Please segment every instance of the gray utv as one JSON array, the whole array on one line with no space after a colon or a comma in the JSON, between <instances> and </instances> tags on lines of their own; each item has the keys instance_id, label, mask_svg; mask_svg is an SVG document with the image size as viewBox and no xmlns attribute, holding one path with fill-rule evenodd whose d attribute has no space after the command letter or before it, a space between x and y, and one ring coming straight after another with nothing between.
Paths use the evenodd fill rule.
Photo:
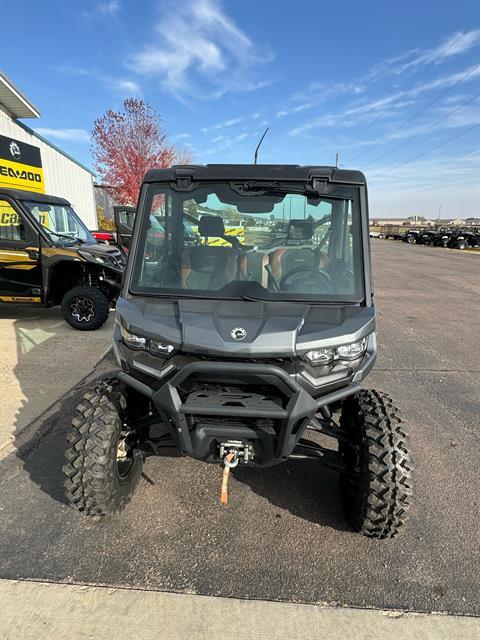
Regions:
<instances>
[{"instance_id":1,"label":"gray utv","mask_svg":"<svg viewBox=\"0 0 480 640\"><path fill-rule=\"evenodd\" d=\"M374 538L393 537L406 520L412 493L412 468L405 431L392 400L386 394L360 387L376 360L377 346L372 288L366 182L363 173L317 166L259 165L205 165L152 170L145 177L140 196L123 290L117 302L113 349L120 368L116 374L97 383L82 399L67 440L66 494L71 505L90 516L121 512L135 491L146 457L171 452L224 466L224 476L233 466L266 467L288 460L315 460L339 471L340 497L346 518L352 529Z\"/></svg>"}]
</instances>

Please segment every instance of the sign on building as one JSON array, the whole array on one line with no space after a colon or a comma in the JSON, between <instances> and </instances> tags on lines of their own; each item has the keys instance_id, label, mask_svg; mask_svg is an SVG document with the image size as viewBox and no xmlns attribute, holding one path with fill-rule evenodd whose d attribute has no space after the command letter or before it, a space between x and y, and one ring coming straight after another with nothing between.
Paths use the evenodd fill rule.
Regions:
<instances>
[{"instance_id":1,"label":"sign on building","mask_svg":"<svg viewBox=\"0 0 480 640\"><path fill-rule=\"evenodd\" d=\"M45 193L45 188L40 149L32 145L4 136L0 135L0 186L8 188L27 190L41 193Z\"/></svg>"}]
</instances>

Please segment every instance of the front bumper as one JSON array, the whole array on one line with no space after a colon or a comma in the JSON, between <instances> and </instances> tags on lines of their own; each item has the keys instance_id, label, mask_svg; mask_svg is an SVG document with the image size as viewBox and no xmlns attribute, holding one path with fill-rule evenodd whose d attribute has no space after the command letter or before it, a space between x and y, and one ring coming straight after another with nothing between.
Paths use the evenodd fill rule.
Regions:
<instances>
[{"instance_id":1,"label":"front bumper","mask_svg":"<svg viewBox=\"0 0 480 640\"><path fill-rule=\"evenodd\" d=\"M291 376L280 367L269 364L197 361L189 363L156 390L126 372L120 370L116 376L123 382L149 398L169 428L174 442L181 453L210 462L220 462L219 451L224 441L237 441L251 447L253 453L251 464L262 466L272 465L288 459L314 415L359 390L359 385L351 382L336 390L315 399Z\"/></svg>"}]
</instances>

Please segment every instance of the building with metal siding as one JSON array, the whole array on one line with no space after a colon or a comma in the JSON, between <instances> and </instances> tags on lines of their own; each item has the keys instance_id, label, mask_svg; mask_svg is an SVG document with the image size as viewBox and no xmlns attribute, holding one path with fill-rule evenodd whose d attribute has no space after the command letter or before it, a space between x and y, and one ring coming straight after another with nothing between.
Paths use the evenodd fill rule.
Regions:
<instances>
[{"instance_id":1,"label":"building with metal siding","mask_svg":"<svg viewBox=\"0 0 480 640\"><path fill-rule=\"evenodd\" d=\"M71 203L75 210L89 228L93 229L97 228L97 217L93 182L94 174L87 168L53 144L38 134L18 119L21 118L38 118L40 113L9 79L0 71L0 135L15 141L33 146L40 150L44 181L45 193L65 198ZM2 176L0 172L0 184L2 184Z\"/></svg>"}]
</instances>

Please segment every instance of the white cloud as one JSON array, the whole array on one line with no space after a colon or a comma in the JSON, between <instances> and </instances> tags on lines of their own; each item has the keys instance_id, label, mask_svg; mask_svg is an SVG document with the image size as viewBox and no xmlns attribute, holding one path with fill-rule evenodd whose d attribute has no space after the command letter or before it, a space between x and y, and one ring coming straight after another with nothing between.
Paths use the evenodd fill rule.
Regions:
<instances>
[{"instance_id":1,"label":"white cloud","mask_svg":"<svg viewBox=\"0 0 480 640\"><path fill-rule=\"evenodd\" d=\"M420 68L430 64L440 64L452 58L452 57L461 55L480 44L480 29L477 29L463 33L461 32L454 33L437 46L429 49L423 50L417 48L407 51L400 55L380 62L373 66L367 73L363 79L365 81L375 81L387 75L393 74L398 75L402 74L408 71L415 71Z\"/></svg>"},{"instance_id":2,"label":"white cloud","mask_svg":"<svg viewBox=\"0 0 480 640\"><path fill-rule=\"evenodd\" d=\"M104 78L105 82L111 86L115 90L127 93L131 96L137 96L141 95L141 90L139 85L135 82L131 80L121 79Z\"/></svg>"},{"instance_id":3,"label":"white cloud","mask_svg":"<svg viewBox=\"0 0 480 640\"><path fill-rule=\"evenodd\" d=\"M303 92L295 94L291 99L289 105L280 109L276 114L279 118L297 114L310 109L332 98L347 94L359 95L365 91L365 84L374 82L389 74L402 74L408 70L412 70L430 63L439 64L453 56L457 56L480 44L480 29L463 33L457 32L450 36L436 47L427 50L413 49L399 55L376 64L364 75L359 78L356 82L331 84L313 83ZM454 74L419 86L400 94L414 96L429 89L453 86L459 79L462 74ZM471 67L472 79L480 75L480 68L475 70ZM293 130L295 135L303 129L299 127Z\"/></svg>"},{"instance_id":4,"label":"white cloud","mask_svg":"<svg viewBox=\"0 0 480 640\"><path fill-rule=\"evenodd\" d=\"M421 52L411 60L393 68L394 73L402 73L406 70L412 67L416 67L431 63L439 63L444 60L463 53L476 46L480 43L480 29L476 29L465 33L458 32L453 34L437 47Z\"/></svg>"},{"instance_id":5,"label":"white cloud","mask_svg":"<svg viewBox=\"0 0 480 640\"><path fill-rule=\"evenodd\" d=\"M271 61L271 54L259 51L247 35L237 27L229 17L225 15L218 0L189 0L176 4L173 13L169 4L156 26L156 42L147 46L132 57L128 64L131 69L140 74L159 78L163 87L177 97L192 96L204 99L217 98L229 91L252 91L272 83L272 79L265 80L257 77L255 71L262 63Z\"/></svg>"},{"instance_id":6,"label":"white cloud","mask_svg":"<svg viewBox=\"0 0 480 640\"><path fill-rule=\"evenodd\" d=\"M207 155L211 155L220 151L222 151L247 138L248 133L242 133L232 138L228 138L223 136L219 136L216 138L212 139L211 143L217 143L216 146L204 152L206 156Z\"/></svg>"},{"instance_id":7,"label":"white cloud","mask_svg":"<svg viewBox=\"0 0 480 640\"><path fill-rule=\"evenodd\" d=\"M81 12L81 14L85 19L90 20L100 17L101 18L108 18L113 16L117 14L121 9L121 4L119 0L106 0L98 3L91 9L86 9Z\"/></svg>"},{"instance_id":8,"label":"white cloud","mask_svg":"<svg viewBox=\"0 0 480 640\"><path fill-rule=\"evenodd\" d=\"M182 140L186 140L190 138L191 137L190 133L188 133L184 132L186 133L181 133L172 137L172 140L177 141ZM185 144L187 144L186 142Z\"/></svg>"},{"instance_id":9,"label":"white cloud","mask_svg":"<svg viewBox=\"0 0 480 640\"><path fill-rule=\"evenodd\" d=\"M38 134L47 138L57 139L60 140L85 143L90 142L90 133L83 129L73 128L54 129L54 128L39 127L35 129Z\"/></svg>"},{"instance_id":10,"label":"white cloud","mask_svg":"<svg viewBox=\"0 0 480 640\"><path fill-rule=\"evenodd\" d=\"M78 66L71 64L61 64L63 65L56 66L55 70L63 75L70 76L89 76L93 75L97 72L94 68Z\"/></svg>"},{"instance_id":11,"label":"white cloud","mask_svg":"<svg viewBox=\"0 0 480 640\"><path fill-rule=\"evenodd\" d=\"M57 72L70 77L77 77L93 78L110 89L116 91L128 94L131 96L141 96L141 89L138 83L130 79L120 78L116 78L103 73L97 69L89 67L82 67L66 63L55 68Z\"/></svg>"},{"instance_id":12,"label":"white cloud","mask_svg":"<svg viewBox=\"0 0 480 640\"><path fill-rule=\"evenodd\" d=\"M105 2L100 3L97 7L96 12L101 15L111 16L119 12L121 8L120 0L108 0Z\"/></svg>"},{"instance_id":13,"label":"white cloud","mask_svg":"<svg viewBox=\"0 0 480 640\"><path fill-rule=\"evenodd\" d=\"M316 82L310 84L304 92L294 94L291 98L289 105L283 108L276 113L276 117L283 117L299 113L317 106L322 103L330 99L343 95L360 95L365 89L363 85L359 83L343 83L329 84Z\"/></svg>"},{"instance_id":14,"label":"white cloud","mask_svg":"<svg viewBox=\"0 0 480 640\"><path fill-rule=\"evenodd\" d=\"M455 86L463 82L467 82L480 77L480 65L472 65L466 69L452 74L442 76L432 81L421 83L409 89L395 92L380 98L348 107L336 112L332 112L306 122L292 129L288 135L295 136L311 130L326 127L342 126L347 127L397 115L398 111L412 102L408 98L416 98L421 94L436 89L443 89Z\"/></svg>"},{"instance_id":15,"label":"white cloud","mask_svg":"<svg viewBox=\"0 0 480 640\"><path fill-rule=\"evenodd\" d=\"M235 117L237 118L232 118L226 121L216 124L213 128L217 130L219 129L226 128L233 126L241 122L246 118L240 117Z\"/></svg>"}]
</instances>

